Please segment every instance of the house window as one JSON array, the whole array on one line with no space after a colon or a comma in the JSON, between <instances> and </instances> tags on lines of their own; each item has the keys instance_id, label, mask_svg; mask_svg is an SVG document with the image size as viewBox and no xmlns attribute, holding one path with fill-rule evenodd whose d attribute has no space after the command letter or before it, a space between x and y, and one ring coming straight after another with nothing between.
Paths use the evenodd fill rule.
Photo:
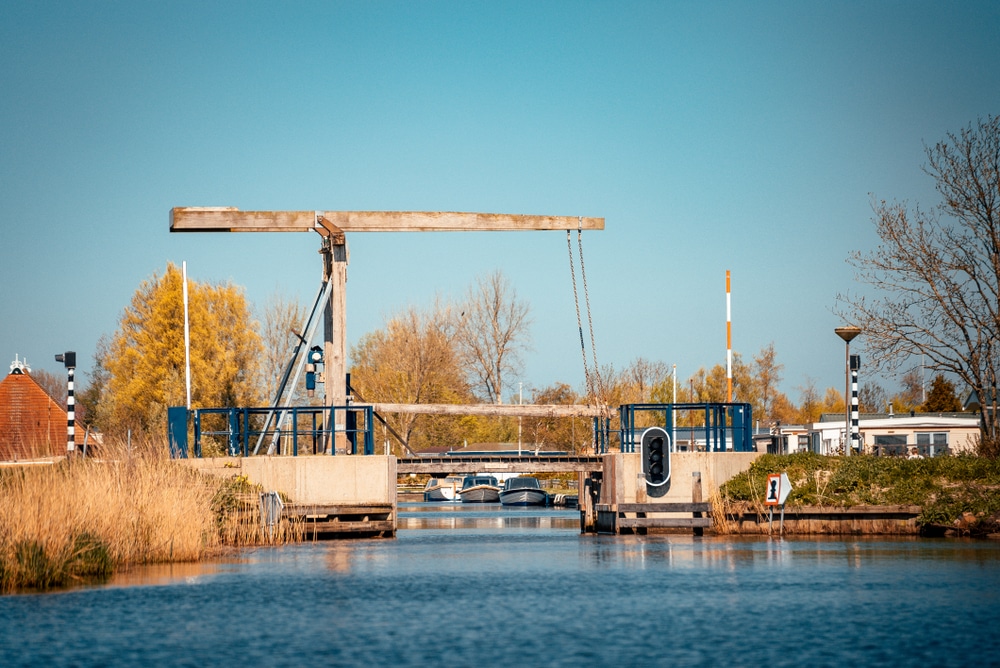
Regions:
<instances>
[{"instance_id":1,"label":"house window","mask_svg":"<svg viewBox=\"0 0 1000 668\"><path fill-rule=\"evenodd\" d=\"M907 439L906 435L875 435L874 440L875 450L876 454L884 456L905 456L907 453Z\"/></svg>"},{"instance_id":2,"label":"house window","mask_svg":"<svg viewBox=\"0 0 1000 668\"><path fill-rule=\"evenodd\" d=\"M949 453L948 436L948 432L919 432L915 434L917 447L920 454L926 457L940 456Z\"/></svg>"}]
</instances>

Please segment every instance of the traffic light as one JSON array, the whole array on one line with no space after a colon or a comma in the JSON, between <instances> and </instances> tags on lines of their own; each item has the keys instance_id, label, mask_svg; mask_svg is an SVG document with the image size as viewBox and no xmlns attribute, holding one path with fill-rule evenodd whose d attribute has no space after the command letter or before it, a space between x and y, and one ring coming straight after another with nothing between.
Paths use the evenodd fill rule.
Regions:
<instances>
[{"instance_id":1,"label":"traffic light","mask_svg":"<svg viewBox=\"0 0 1000 668\"><path fill-rule=\"evenodd\" d=\"M315 364L307 364L306 367L306 379L305 379L307 394L310 397L314 396L316 381Z\"/></svg>"},{"instance_id":2,"label":"traffic light","mask_svg":"<svg viewBox=\"0 0 1000 668\"><path fill-rule=\"evenodd\" d=\"M67 351L67 352L60 354L55 355L55 361L59 362L63 362L66 368L76 368L76 353L73 351Z\"/></svg>"},{"instance_id":3,"label":"traffic light","mask_svg":"<svg viewBox=\"0 0 1000 668\"><path fill-rule=\"evenodd\" d=\"M650 427L643 432L641 438L641 452L643 472L648 486L661 487L669 481L670 475L670 437L664 429L659 427Z\"/></svg>"}]
</instances>

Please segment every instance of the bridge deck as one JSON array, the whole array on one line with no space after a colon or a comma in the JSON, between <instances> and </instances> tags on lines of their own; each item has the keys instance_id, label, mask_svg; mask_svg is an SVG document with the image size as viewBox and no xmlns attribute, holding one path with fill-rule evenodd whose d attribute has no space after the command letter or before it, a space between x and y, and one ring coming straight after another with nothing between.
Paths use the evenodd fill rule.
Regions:
<instances>
[{"instance_id":1,"label":"bridge deck","mask_svg":"<svg viewBox=\"0 0 1000 668\"><path fill-rule=\"evenodd\" d=\"M549 455L523 455L519 456L499 455L479 455L475 456L449 456L402 458L397 460L397 474L428 473L442 477L448 474L477 473L526 473L571 472L599 472L603 470L602 456Z\"/></svg>"}]
</instances>

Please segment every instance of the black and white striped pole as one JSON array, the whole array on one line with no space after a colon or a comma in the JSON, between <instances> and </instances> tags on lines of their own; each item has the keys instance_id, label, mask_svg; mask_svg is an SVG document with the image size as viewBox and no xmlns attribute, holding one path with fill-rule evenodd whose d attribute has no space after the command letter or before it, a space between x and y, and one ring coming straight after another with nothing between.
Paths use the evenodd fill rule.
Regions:
<instances>
[{"instance_id":1,"label":"black and white striped pole","mask_svg":"<svg viewBox=\"0 0 1000 668\"><path fill-rule=\"evenodd\" d=\"M861 447L859 429L859 406L858 379L860 364L860 355L851 355L849 362L851 377L851 447L856 449L859 454L861 453Z\"/></svg>"},{"instance_id":2,"label":"black and white striped pole","mask_svg":"<svg viewBox=\"0 0 1000 668\"><path fill-rule=\"evenodd\" d=\"M845 395L845 415L844 452L845 456L849 456L854 443L857 426L857 403L856 370L852 370L852 361L849 351L850 342L861 333L861 329L855 326L835 327L835 333L846 342L845 363L846 380ZM852 376L854 380L854 390L852 400L848 404L847 397L851 394Z\"/></svg>"},{"instance_id":3,"label":"black and white striped pole","mask_svg":"<svg viewBox=\"0 0 1000 668\"><path fill-rule=\"evenodd\" d=\"M66 352L55 356L56 362L63 362L67 369L68 380L67 389L67 457L75 453L75 399L74 395L75 389L74 385L75 365L75 352L71 351Z\"/></svg>"}]
</instances>

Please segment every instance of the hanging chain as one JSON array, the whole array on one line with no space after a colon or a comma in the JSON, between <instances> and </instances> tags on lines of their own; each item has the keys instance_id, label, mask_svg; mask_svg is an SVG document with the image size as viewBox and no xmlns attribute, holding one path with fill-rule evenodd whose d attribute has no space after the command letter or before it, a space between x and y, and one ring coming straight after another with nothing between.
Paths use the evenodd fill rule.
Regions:
<instances>
[{"instance_id":1,"label":"hanging chain","mask_svg":"<svg viewBox=\"0 0 1000 668\"><path fill-rule=\"evenodd\" d=\"M586 310L588 318L588 323L590 334L593 360L594 364L593 380L595 392L599 392L603 393L603 389L600 377L593 324L585 269L582 239L582 218L581 216L578 231L578 248L581 267L581 276L584 289Z\"/></svg>"},{"instance_id":2,"label":"hanging chain","mask_svg":"<svg viewBox=\"0 0 1000 668\"><path fill-rule=\"evenodd\" d=\"M571 241L571 231L567 229L567 243L570 265L571 276L576 314L578 325L585 378L587 388L588 396L594 397L594 390L587 362L578 295Z\"/></svg>"}]
</instances>

